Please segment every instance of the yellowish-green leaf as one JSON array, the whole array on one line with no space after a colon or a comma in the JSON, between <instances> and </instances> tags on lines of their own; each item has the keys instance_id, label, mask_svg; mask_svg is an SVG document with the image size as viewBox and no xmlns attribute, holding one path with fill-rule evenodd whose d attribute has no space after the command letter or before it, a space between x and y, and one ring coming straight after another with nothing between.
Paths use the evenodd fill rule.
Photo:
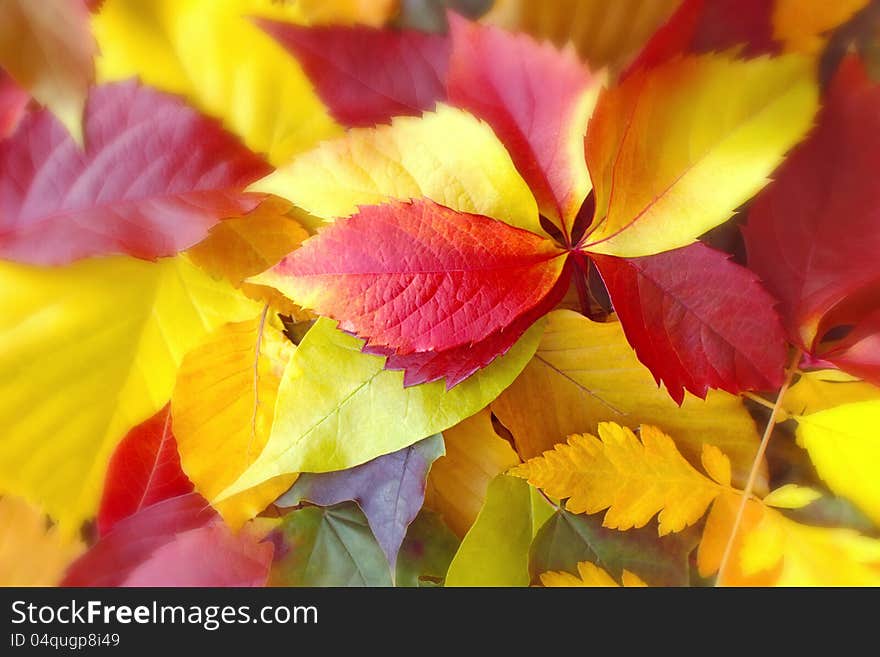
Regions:
<instances>
[{"instance_id":1,"label":"yellowish-green leaf","mask_svg":"<svg viewBox=\"0 0 880 657\"><path fill-rule=\"evenodd\" d=\"M199 492L209 501L238 478L261 453L270 435L277 391L285 368L295 348L272 323L272 319L263 314L255 319L225 325L213 333L198 347L189 352L182 362L172 398L173 429L180 454L182 467ZM293 484L296 474L277 477L214 506L233 529L237 529L260 512Z\"/></svg>"},{"instance_id":2,"label":"yellowish-green leaf","mask_svg":"<svg viewBox=\"0 0 880 657\"><path fill-rule=\"evenodd\" d=\"M820 370L802 374L794 385L786 392L782 404L783 409L790 415L806 415L845 404L871 400L880 401L880 388L858 379L839 370Z\"/></svg>"},{"instance_id":3,"label":"yellowish-green leaf","mask_svg":"<svg viewBox=\"0 0 880 657\"><path fill-rule=\"evenodd\" d=\"M83 260L67 267L47 269L0 262L0 305L5 310L0 318L0 422L4 433L0 445L0 492L11 492L43 507L67 531L76 531L81 522L95 513L101 486L111 451L128 429L156 413L170 398L178 367L184 355L210 331L225 322L246 319L260 312L258 306L225 283L214 281L183 257L178 257L153 263L124 257Z\"/></svg>"},{"instance_id":4,"label":"yellowish-green leaf","mask_svg":"<svg viewBox=\"0 0 880 657\"><path fill-rule=\"evenodd\" d=\"M425 499L425 506L441 514L448 527L460 537L464 536L475 520L483 504L490 481L520 462L510 444L496 433L492 425L491 414L487 408L442 432L447 453L434 462L428 476Z\"/></svg>"},{"instance_id":5,"label":"yellowish-green leaf","mask_svg":"<svg viewBox=\"0 0 880 657\"><path fill-rule=\"evenodd\" d=\"M39 509L17 497L3 496L0 500L0 527L4 528L0 534L0 586L56 586L60 581L68 565L84 551L85 547L80 538L59 532L58 526L49 526L46 517Z\"/></svg>"},{"instance_id":6,"label":"yellowish-green leaf","mask_svg":"<svg viewBox=\"0 0 880 657\"><path fill-rule=\"evenodd\" d=\"M621 585L608 574L605 570L590 562L579 562L577 566L579 577L567 572L549 571L540 575L541 584L546 587L620 587ZM623 587L646 587L647 585L641 578L627 570L623 570L621 579Z\"/></svg>"},{"instance_id":7,"label":"yellowish-green leaf","mask_svg":"<svg viewBox=\"0 0 880 657\"><path fill-rule=\"evenodd\" d=\"M876 523L880 525L880 436L877 431L880 426L880 399L844 405L797 418L798 423L797 436L798 444L806 449L820 476L835 493L851 500Z\"/></svg>"},{"instance_id":8,"label":"yellowish-green leaf","mask_svg":"<svg viewBox=\"0 0 880 657\"><path fill-rule=\"evenodd\" d=\"M390 125L353 129L343 138L322 144L252 186L252 190L272 193L287 199L311 213L327 220L353 215L360 205L375 205L394 199L427 198L458 211L485 215L542 235L537 204L530 190L516 169L508 153L489 126L462 110L442 105L434 112L418 117L397 117Z\"/></svg>"},{"instance_id":9,"label":"yellowish-green leaf","mask_svg":"<svg viewBox=\"0 0 880 657\"><path fill-rule=\"evenodd\" d=\"M533 519L530 489L526 482L506 475L499 475L490 483L484 504L474 524L465 536L448 570L445 582L445 586L528 586L530 579L528 569L528 550L537 528Z\"/></svg>"},{"instance_id":10,"label":"yellowish-green leaf","mask_svg":"<svg viewBox=\"0 0 880 657\"><path fill-rule=\"evenodd\" d=\"M765 504L772 507L788 509L797 509L802 508L821 498L821 493L812 488L800 486L795 484L787 484L770 492L763 500Z\"/></svg>"},{"instance_id":11,"label":"yellowish-green leaf","mask_svg":"<svg viewBox=\"0 0 880 657\"><path fill-rule=\"evenodd\" d=\"M587 159L596 195L596 217L584 249L590 251L624 257L645 256L689 245L705 232L730 218L735 209L763 187L788 150L810 129L819 100L811 59L793 55L744 61L714 54L678 59L651 70L636 73L601 97L591 121L587 141Z\"/></svg>"},{"instance_id":12,"label":"yellowish-green leaf","mask_svg":"<svg viewBox=\"0 0 880 657\"><path fill-rule=\"evenodd\" d=\"M341 131L315 93L308 79L294 58L249 20L248 16L263 16L292 21L301 21L303 17L296 4L259 0L105 0L100 11L92 21L101 54L98 60L98 80L109 81L138 76L144 82L163 90L184 95L196 107L220 119L254 151L266 154L275 166L286 162L294 155Z\"/></svg>"},{"instance_id":13,"label":"yellowish-green leaf","mask_svg":"<svg viewBox=\"0 0 880 657\"><path fill-rule=\"evenodd\" d=\"M94 58L97 48L89 29L88 11L84 3L67 0L0 0L0 67L9 73L41 103L47 106L64 125L78 143L83 144L82 116L90 84L95 74Z\"/></svg>"},{"instance_id":14,"label":"yellowish-green leaf","mask_svg":"<svg viewBox=\"0 0 880 657\"><path fill-rule=\"evenodd\" d=\"M705 401L687 394L681 409L672 401L664 389L658 388L651 374L637 359L618 323L595 323L572 311L563 310L551 312L539 350L520 376L492 405L492 410L512 433L518 451L523 458L530 458L552 448L572 434L595 432L599 421L611 421L633 428L649 423L674 437L679 448L694 465L700 463L704 442L718 447L732 460L734 480L745 480L757 449L759 438L754 422L738 398L721 391L710 391ZM762 477L757 488L766 490L766 480Z\"/></svg>"},{"instance_id":15,"label":"yellowish-green leaf","mask_svg":"<svg viewBox=\"0 0 880 657\"><path fill-rule=\"evenodd\" d=\"M645 526L659 511L659 535L680 531L698 520L724 487L699 472L683 458L672 439L654 427L643 425L640 431L640 439L628 428L610 422L599 424L597 437L590 435L572 435L567 442L511 470L511 474L524 478L553 497L568 498L565 509L576 514L584 513L593 514L607 509L603 523L606 527L623 530Z\"/></svg>"},{"instance_id":16,"label":"yellowish-green leaf","mask_svg":"<svg viewBox=\"0 0 880 657\"><path fill-rule=\"evenodd\" d=\"M363 341L336 329L335 322L322 317L308 332L291 359L279 387L271 436L261 455L242 476L218 497L218 501L280 475L301 472L323 472L347 469L382 455L399 450L423 438L445 430L484 407L512 382L534 353L544 327L543 320L532 326L507 354L448 391L443 381L403 388L403 372L383 369L385 358L362 353Z\"/></svg>"}]
</instances>

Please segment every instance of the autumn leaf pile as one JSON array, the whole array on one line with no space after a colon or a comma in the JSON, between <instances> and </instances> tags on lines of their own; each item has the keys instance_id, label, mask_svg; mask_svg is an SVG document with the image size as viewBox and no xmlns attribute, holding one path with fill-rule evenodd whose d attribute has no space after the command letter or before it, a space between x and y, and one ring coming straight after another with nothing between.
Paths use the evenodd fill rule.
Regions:
<instances>
[{"instance_id":1,"label":"autumn leaf pile","mask_svg":"<svg viewBox=\"0 0 880 657\"><path fill-rule=\"evenodd\" d=\"M0 0L0 549L0 584L83 586L541 586L880 585L880 48L880 2L865 0L635 0L497 1L482 15L471 2L427 13L394 1Z\"/></svg>"}]
</instances>

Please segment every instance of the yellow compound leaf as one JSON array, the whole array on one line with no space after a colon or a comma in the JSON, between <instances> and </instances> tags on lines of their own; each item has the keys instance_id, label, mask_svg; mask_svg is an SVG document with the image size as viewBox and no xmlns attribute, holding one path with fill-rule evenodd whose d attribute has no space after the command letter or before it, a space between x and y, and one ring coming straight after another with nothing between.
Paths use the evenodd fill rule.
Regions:
<instances>
[{"instance_id":1,"label":"yellow compound leaf","mask_svg":"<svg viewBox=\"0 0 880 657\"><path fill-rule=\"evenodd\" d=\"M213 333L199 346L187 354L181 365L172 399L173 432L177 441L182 467L201 495L211 501L253 463L262 451L270 435L277 391L285 368L295 348L272 323L264 313L255 319L225 325ZM229 525L235 530L255 516L290 487L296 479L295 473L275 478L214 505Z\"/></svg>"},{"instance_id":2,"label":"yellow compound leaf","mask_svg":"<svg viewBox=\"0 0 880 657\"><path fill-rule=\"evenodd\" d=\"M250 20L247 16L265 16L281 20L302 21L302 15L296 5L262 0L105 0L100 11L92 21L101 54L98 60L98 80L109 81L138 76L144 83L184 96L199 109L219 119L255 152L266 153L273 164L279 165L322 140L340 133L341 129L330 117L296 60Z\"/></svg>"},{"instance_id":3,"label":"yellow compound leaf","mask_svg":"<svg viewBox=\"0 0 880 657\"><path fill-rule=\"evenodd\" d=\"M537 353L516 381L492 403L492 410L513 435L517 450L523 458L530 458L552 448L572 434L594 432L599 422L610 421L635 429L641 424L649 424L674 437L680 450L694 464L700 463L704 443L715 445L731 459L734 480L745 480L756 452L759 438L754 422L738 398L721 391L710 391L705 401L687 394L680 409L664 389L658 387L649 371L638 361L618 322L595 323L575 312L561 310L550 313L546 329ZM766 491L766 480L762 475L757 488Z\"/></svg>"},{"instance_id":4,"label":"yellow compound leaf","mask_svg":"<svg viewBox=\"0 0 880 657\"><path fill-rule=\"evenodd\" d=\"M813 54L820 52L827 41L827 33L852 18L855 13L866 7L870 0L836 0L832 3L825 0L776 0L772 18L774 36L776 40L782 42L785 51Z\"/></svg>"},{"instance_id":5,"label":"yellow compound leaf","mask_svg":"<svg viewBox=\"0 0 880 657\"><path fill-rule=\"evenodd\" d=\"M798 427L796 435L798 444L806 449L819 475L834 492L851 500L871 518L876 524L880 525L880 441L877 428L880 424L880 399L843 405L808 415L797 417Z\"/></svg>"},{"instance_id":6,"label":"yellow compound leaf","mask_svg":"<svg viewBox=\"0 0 880 657\"><path fill-rule=\"evenodd\" d=\"M0 586L56 586L60 581L68 565L84 551L85 547L80 539L61 533L57 526L49 526L45 515L37 508L17 497L3 496L0 500L0 526L3 530L0 534Z\"/></svg>"},{"instance_id":7,"label":"yellow compound leaf","mask_svg":"<svg viewBox=\"0 0 880 657\"><path fill-rule=\"evenodd\" d=\"M489 483L493 478L520 463L520 459L507 441L499 437L492 426L491 415L487 408L443 432L446 454L433 463L428 477L425 498L425 506L441 514L448 527L459 536L464 536L473 524L484 502Z\"/></svg>"},{"instance_id":8,"label":"yellow compound leaf","mask_svg":"<svg viewBox=\"0 0 880 657\"><path fill-rule=\"evenodd\" d=\"M508 153L489 126L464 111L442 105L434 112L418 117L397 117L390 125L351 129L344 138L324 143L253 185L251 190L272 193L289 200L310 213L328 220L351 215L362 205L376 205L395 199L427 198L457 211L481 214L542 235L537 204L530 190L516 169Z\"/></svg>"},{"instance_id":9,"label":"yellow compound leaf","mask_svg":"<svg viewBox=\"0 0 880 657\"><path fill-rule=\"evenodd\" d=\"M610 422L599 424L597 437L590 435L572 435L567 442L511 470L511 474L524 478L553 497L568 498L565 509L576 514L584 513L593 514L607 509L602 526L623 530L645 526L659 511L659 535L680 531L698 520L724 487L699 472L683 458L672 439L654 427L643 425L640 431L641 440L628 428Z\"/></svg>"},{"instance_id":10,"label":"yellow compound leaf","mask_svg":"<svg viewBox=\"0 0 880 657\"><path fill-rule=\"evenodd\" d=\"M83 3L66 0L0 0L0 68L4 69L40 103L47 106L68 130L78 143L83 143L82 116L89 88L95 73L94 58L97 48L89 29L88 10Z\"/></svg>"},{"instance_id":11,"label":"yellow compound leaf","mask_svg":"<svg viewBox=\"0 0 880 657\"><path fill-rule=\"evenodd\" d=\"M541 574L540 579L543 587L620 587L621 585L608 574L605 570L590 562L579 562L577 565L579 577L567 572L550 571ZM647 587L647 584L636 575L627 570L623 570L621 580L623 587Z\"/></svg>"},{"instance_id":12,"label":"yellow compound leaf","mask_svg":"<svg viewBox=\"0 0 880 657\"><path fill-rule=\"evenodd\" d=\"M0 423L3 427L3 439L0 443L0 492L16 494L44 508L66 531L75 532L83 520L94 515L109 456L127 430L151 416L169 401L181 358L218 325L255 316L260 308L227 284L213 280L182 256L152 263L124 257L84 260L62 268L41 268L0 262L0 305L4 310L0 323Z\"/></svg>"},{"instance_id":13,"label":"yellow compound leaf","mask_svg":"<svg viewBox=\"0 0 880 657\"><path fill-rule=\"evenodd\" d=\"M810 129L819 100L811 60L795 55L741 61L714 54L673 60L647 72L639 71L600 97L586 140L587 160L596 195L596 218L583 247L589 251L624 257L645 256L689 245L705 232L729 219L735 209L763 187L788 150Z\"/></svg>"}]
</instances>

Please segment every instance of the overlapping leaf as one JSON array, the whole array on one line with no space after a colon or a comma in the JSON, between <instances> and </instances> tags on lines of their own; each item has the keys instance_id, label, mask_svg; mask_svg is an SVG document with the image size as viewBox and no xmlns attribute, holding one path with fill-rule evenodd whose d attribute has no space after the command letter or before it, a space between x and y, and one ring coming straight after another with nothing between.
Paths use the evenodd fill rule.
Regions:
<instances>
[{"instance_id":1,"label":"overlapping leaf","mask_svg":"<svg viewBox=\"0 0 880 657\"><path fill-rule=\"evenodd\" d=\"M551 571L541 574L540 578L542 583L545 587L617 587L621 586L628 587L644 587L648 585L636 575L627 570L623 571L620 584L603 569L589 562L580 562L578 566L578 577L566 572L559 572Z\"/></svg>"},{"instance_id":2,"label":"overlapping leaf","mask_svg":"<svg viewBox=\"0 0 880 657\"><path fill-rule=\"evenodd\" d=\"M6 138L16 129L30 99L29 95L0 67L0 139Z\"/></svg>"}]
</instances>

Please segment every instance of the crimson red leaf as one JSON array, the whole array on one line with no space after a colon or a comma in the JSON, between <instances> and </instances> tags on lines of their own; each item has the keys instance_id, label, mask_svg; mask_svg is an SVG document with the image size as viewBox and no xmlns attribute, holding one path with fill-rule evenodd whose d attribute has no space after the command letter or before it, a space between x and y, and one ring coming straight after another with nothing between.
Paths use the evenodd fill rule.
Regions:
<instances>
[{"instance_id":1,"label":"crimson red leaf","mask_svg":"<svg viewBox=\"0 0 880 657\"><path fill-rule=\"evenodd\" d=\"M548 44L540 44L525 35L514 35L495 28L470 22L451 13L450 24L453 46L447 85L450 101L486 121L506 146L517 168L532 190L544 214L558 223L568 235L575 216L589 190L589 178L583 154L573 147L585 135L591 103L600 84L580 62L573 51L559 51Z\"/></svg>"},{"instance_id":2,"label":"crimson red leaf","mask_svg":"<svg viewBox=\"0 0 880 657\"><path fill-rule=\"evenodd\" d=\"M99 536L105 536L117 522L132 515L141 509L166 499L191 492L194 487L182 470L176 443L171 428L169 407L167 405L155 415L132 429L118 445L109 463L97 521Z\"/></svg>"},{"instance_id":3,"label":"crimson red leaf","mask_svg":"<svg viewBox=\"0 0 880 657\"><path fill-rule=\"evenodd\" d=\"M740 54L745 57L778 52L780 46L774 41L772 15L774 2L770 0L685 0L679 8L654 35L628 70L627 74L639 68L651 68L682 54L698 54L723 51L738 46Z\"/></svg>"},{"instance_id":4,"label":"crimson red leaf","mask_svg":"<svg viewBox=\"0 0 880 657\"><path fill-rule=\"evenodd\" d=\"M880 269L877 258L880 251L880 187L877 183L877 173L880 169L880 86L871 82L857 59L847 59L832 84L814 134L793 152L778 171L773 182L756 198L749 212L747 225L743 229L750 268L757 272L771 291L781 302L782 317L792 339L809 351L814 351L824 316L848 298L880 282Z\"/></svg>"},{"instance_id":5,"label":"crimson red leaf","mask_svg":"<svg viewBox=\"0 0 880 657\"><path fill-rule=\"evenodd\" d=\"M261 586L265 584L273 552L272 543L260 543L244 529L234 536L205 500L195 492L159 502L119 522L87 552L71 565L61 586Z\"/></svg>"},{"instance_id":6,"label":"crimson red leaf","mask_svg":"<svg viewBox=\"0 0 880 657\"><path fill-rule=\"evenodd\" d=\"M319 26L307 27L264 19L256 19L258 24L296 57L335 119L349 127L374 125L387 122L396 115L418 115L434 106L437 101L445 98L445 80L450 48L447 36L407 30L394 31L363 26Z\"/></svg>"},{"instance_id":7,"label":"crimson red leaf","mask_svg":"<svg viewBox=\"0 0 880 657\"><path fill-rule=\"evenodd\" d=\"M183 104L180 99L128 81L93 88L85 113L85 153L80 149L56 119L44 110L27 115L13 136L0 143L0 250L0 257L37 264L63 264L79 258L108 253L123 253L146 259L171 255L200 241L218 220L250 211L257 205L261 196L242 193L247 185L270 172L267 165L215 122Z\"/></svg>"},{"instance_id":8,"label":"crimson red leaf","mask_svg":"<svg viewBox=\"0 0 880 657\"><path fill-rule=\"evenodd\" d=\"M855 326L852 331L831 350L822 354L823 358L849 373L880 386L880 310L875 310Z\"/></svg>"},{"instance_id":9,"label":"crimson red leaf","mask_svg":"<svg viewBox=\"0 0 880 657\"><path fill-rule=\"evenodd\" d=\"M658 255L629 259L593 255L627 338L639 358L651 371L658 383L663 382L673 399L680 404L686 389L703 399L709 387L720 388L736 394L744 390L777 388L782 382L786 350L785 338L772 298L761 286L752 272L730 261L728 255L698 243Z\"/></svg>"},{"instance_id":10,"label":"crimson red leaf","mask_svg":"<svg viewBox=\"0 0 880 657\"><path fill-rule=\"evenodd\" d=\"M29 94L16 83L4 70L0 69L0 141L13 133L23 115L30 98Z\"/></svg>"},{"instance_id":11,"label":"crimson red leaf","mask_svg":"<svg viewBox=\"0 0 880 657\"><path fill-rule=\"evenodd\" d=\"M539 304L549 294L561 276L567 254L545 238L484 216L460 213L425 199L363 207L356 215L329 225L256 281L273 285L301 305L339 321L340 328L401 355L419 351L440 351L481 342Z\"/></svg>"}]
</instances>

